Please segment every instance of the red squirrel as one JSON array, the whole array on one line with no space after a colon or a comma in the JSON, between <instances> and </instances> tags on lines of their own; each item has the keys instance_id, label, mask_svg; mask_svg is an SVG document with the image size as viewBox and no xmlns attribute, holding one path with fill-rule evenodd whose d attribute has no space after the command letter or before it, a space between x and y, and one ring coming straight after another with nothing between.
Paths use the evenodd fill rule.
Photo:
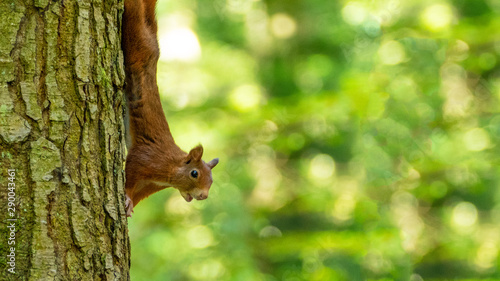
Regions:
<instances>
[{"instance_id":1,"label":"red squirrel","mask_svg":"<svg viewBox=\"0 0 500 281\"><path fill-rule=\"evenodd\" d=\"M155 17L155 10L156 0L125 0L124 5L122 40L126 78L125 85L125 91L128 99L129 131L131 142L127 157L125 170L126 174L126 213L130 218L134 207L143 199L156 192L168 187L175 187L188 203L193 199L202 200L206 199L213 181L211 171L218 163L218 157L206 163L202 159L203 149L201 145L195 147L188 153L181 150L175 143L161 105L156 78L159 49L157 37L157 23Z\"/></svg>"}]
</instances>

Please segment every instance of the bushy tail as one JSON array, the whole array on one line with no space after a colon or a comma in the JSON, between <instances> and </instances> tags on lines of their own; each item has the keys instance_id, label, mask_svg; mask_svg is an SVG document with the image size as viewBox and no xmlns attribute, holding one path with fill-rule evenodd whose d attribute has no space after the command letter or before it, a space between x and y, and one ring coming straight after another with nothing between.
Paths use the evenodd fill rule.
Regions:
<instances>
[{"instance_id":1,"label":"bushy tail","mask_svg":"<svg viewBox=\"0 0 500 281\"><path fill-rule=\"evenodd\" d=\"M125 0L125 8L122 23L122 48L124 53L125 75L126 73L125 90L128 101L128 113L126 126L130 138L128 142L129 147L137 142L150 143L170 135L169 128L162 108L158 90L156 77L157 67L157 63L159 56L159 50L157 38L157 25L155 17L155 8L156 0Z\"/></svg>"},{"instance_id":2,"label":"bushy tail","mask_svg":"<svg viewBox=\"0 0 500 281\"><path fill-rule=\"evenodd\" d=\"M124 60L127 77L126 82L126 90L129 101L136 101L141 99L141 88L146 81L151 82L149 78L153 78L156 83L156 66L159 56L159 49L157 39L157 24L155 18L155 10L156 0L125 0L125 8L123 16L122 43L122 47L124 54Z\"/></svg>"}]
</instances>

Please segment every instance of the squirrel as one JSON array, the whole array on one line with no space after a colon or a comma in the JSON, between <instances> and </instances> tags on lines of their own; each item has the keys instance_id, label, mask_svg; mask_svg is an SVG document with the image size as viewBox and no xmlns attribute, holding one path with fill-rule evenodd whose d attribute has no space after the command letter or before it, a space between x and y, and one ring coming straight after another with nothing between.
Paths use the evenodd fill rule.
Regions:
<instances>
[{"instance_id":1,"label":"squirrel","mask_svg":"<svg viewBox=\"0 0 500 281\"><path fill-rule=\"evenodd\" d=\"M175 143L161 105L156 77L159 54L159 47L157 37L157 22L155 18L155 12L156 0L125 0L122 24L122 49L124 54L125 76L125 90L128 102L128 114L129 134L131 142L125 164L126 181L125 185L126 197L125 207L128 218L132 215L134 207L143 199L158 191L170 187L176 188L188 203L194 198L198 200L203 200L207 198L213 180L211 171L219 162L218 157L206 163L201 159L203 154L203 147L199 145L191 149L189 153L182 151Z\"/></svg>"}]
</instances>

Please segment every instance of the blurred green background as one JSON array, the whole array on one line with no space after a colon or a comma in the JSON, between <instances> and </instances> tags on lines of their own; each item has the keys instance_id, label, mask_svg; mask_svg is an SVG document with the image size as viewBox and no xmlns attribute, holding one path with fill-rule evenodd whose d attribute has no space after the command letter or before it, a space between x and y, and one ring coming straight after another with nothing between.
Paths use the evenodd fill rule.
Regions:
<instances>
[{"instance_id":1,"label":"blurred green background","mask_svg":"<svg viewBox=\"0 0 500 281\"><path fill-rule=\"evenodd\" d=\"M139 203L129 224L132 252L131 280L465 280L500 280L499 262L500 234L500 114L500 0L459 0L447 1L413 0L347 1L319 0L159 0L157 9L161 50L158 78L164 108L176 142L186 151L201 142L205 146L204 160L220 157L220 163L214 170L214 183L208 200L186 203L175 189L167 189Z\"/></svg>"}]
</instances>

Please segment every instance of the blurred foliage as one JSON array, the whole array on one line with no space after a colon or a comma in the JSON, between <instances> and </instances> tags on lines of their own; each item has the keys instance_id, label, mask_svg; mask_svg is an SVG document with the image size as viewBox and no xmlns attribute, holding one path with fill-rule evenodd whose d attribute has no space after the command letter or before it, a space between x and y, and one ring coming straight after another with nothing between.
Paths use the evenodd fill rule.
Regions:
<instances>
[{"instance_id":1,"label":"blurred foliage","mask_svg":"<svg viewBox=\"0 0 500 281\"><path fill-rule=\"evenodd\" d=\"M167 189L147 199L137 207L129 225L132 248L131 280L500 280L499 262L500 234L500 148L497 144L500 138L500 2L496 0L418 0L343 1L297 0L281 1L259 0L160 0L157 7L162 58L159 64L158 80L166 114L177 143L186 151L200 142L205 146L204 160L220 157L220 163L214 170L214 183L208 200L186 203L175 189Z\"/></svg>"}]
</instances>

